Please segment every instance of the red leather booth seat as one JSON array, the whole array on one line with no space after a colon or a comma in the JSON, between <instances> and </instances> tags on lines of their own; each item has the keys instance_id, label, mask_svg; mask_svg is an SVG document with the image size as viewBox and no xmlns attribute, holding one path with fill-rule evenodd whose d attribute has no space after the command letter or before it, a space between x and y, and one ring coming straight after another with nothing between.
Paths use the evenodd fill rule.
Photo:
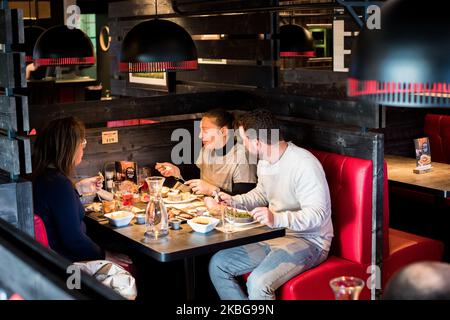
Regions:
<instances>
[{"instance_id":1,"label":"red leather booth seat","mask_svg":"<svg viewBox=\"0 0 450 320\"><path fill-rule=\"evenodd\" d=\"M429 137L432 160L437 162L450 164L450 115L446 115L426 114L425 119L424 130L425 136Z\"/></svg>"},{"instance_id":2,"label":"red leather booth seat","mask_svg":"<svg viewBox=\"0 0 450 320\"><path fill-rule=\"evenodd\" d=\"M450 164L450 115L427 114L425 118L424 130L425 136L429 136L432 161ZM450 207L450 198L446 198L445 201L446 206Z\"/></svg>"},{"instance_id":3,"label":"red leather booth seat","mask_svg":"<svg viewBox=\"0 0 450 320\"><path fill-rule=\"evenodd\" d=\"M50 248L48 241L47 233L46 230L45 225L41 217L40 216L35 214L34 217L35 240L44 246L48 248ZM128 262L117 259L116 263L120 265L123 268L132 274L134 274L134 268L132 263L128 263Z\"/></svg>"},{"instance_id":4,"label":"red leather booth seat","mask_svg":"<svg viewBox=\"0 0 450 320\"><path fill-rule=\"evenodd\" d=\"M335 299L329 284L331 279L341 276L355 276L367 281L370 275L367 271L371 263L371 229L372 207L372 161L319 151L310 150L322 164L328 181L332 205L332 215L334 230L334 237L330 254L328 259L320 265L293 278L284 284L277 292L277 298L284 300L320 300ZM426 260L440 260L443 252L443 247L441 243L433 240L394 230L390 230L388 226L389 217L387 173L384 177L383 216L383 250L384 262L382 270L382 282L383 286L392 274L405 265L415 261ZM367 286L361 291L360 299L370 299L370 291ZM385 174L387 169L385 164Z\"/></svg>"},{"instance_id":5,"label":"red leather booth seat","mask_svg":"<svg viewBox=\"0 0 450 320\"><path fill-rule=\"evenodd\" d=\"M45 247L49 247L49 245L45 226L43 220L38 215L34 215L34 224L35 236L35 240L40 243Z\"/></svg>"}]
</instances>

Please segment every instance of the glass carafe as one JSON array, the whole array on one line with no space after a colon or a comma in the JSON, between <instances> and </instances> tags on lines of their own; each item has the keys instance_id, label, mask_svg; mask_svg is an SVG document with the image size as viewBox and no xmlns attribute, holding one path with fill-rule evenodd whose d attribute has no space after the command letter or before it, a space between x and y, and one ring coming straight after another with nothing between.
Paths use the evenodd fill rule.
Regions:
<instances>
[{"instance_id":1,"label":"glass carafe","mask_svg":"<svg viewBox=\"0 0 450 320\"><path fill-rule=\"evenodd\" d=\"M162 198L161 192L165 178L163 177L150 177L145 179L148 185L149 191L149 201L146 210L146 228L145 237L149 239L158 239L167 236L168 232L168 216L167 211Z\"/></svg>"}]
</instances>

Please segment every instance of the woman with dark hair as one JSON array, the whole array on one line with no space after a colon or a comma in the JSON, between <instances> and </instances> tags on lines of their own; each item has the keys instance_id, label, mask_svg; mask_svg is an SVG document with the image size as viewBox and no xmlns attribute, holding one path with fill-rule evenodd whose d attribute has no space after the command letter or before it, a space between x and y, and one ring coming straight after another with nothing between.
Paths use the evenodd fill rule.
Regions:
<instances>
[{"instance_id":1,"label":"woman with dark hair","mask_svg":"<svg viewBox=\"0 0 450 320\"><path fill-rule=\"evenodd\" d=\"M250 163L248 155L245 150L244 146L236 141L233 128L234 120L233 115L229 112L219 109L215 109L204 114L200 123L200 132L199 137L202 141L202 146L195 166L191 165L194 172L193 176L200 177L200 179L191 179L185 183L197 194L210 195L215 195L222 191L233 194L246 193L255 187L256 183L256 163ZM163 163L157 163L156 168L163 176L168 177L172 176L179 179L182 179L180 168L170 163L167 162Z\"/></svg>"},{"instance_id":2,"label":"woman with dark hair","mask_svg":"<svg viewBox=\"0 0 450 320\"><path fill-rule=\"evenodd\" d=\"M35 214L39 215L43 220L46 228L50 247L57 252L70 260L75 261L105 259L105 252L87 236L83 219L85 213L84 208L80 200L80 195L84 192L94 192L102 187L102 177L87 178L77 183L73 182L71 177L75 167L79 165L82 160L84 150L86 146L85 131L84 125L73 117L69 117L52 121L38 133L33 152L33 197Z\"/></svg>"}]
</instances>

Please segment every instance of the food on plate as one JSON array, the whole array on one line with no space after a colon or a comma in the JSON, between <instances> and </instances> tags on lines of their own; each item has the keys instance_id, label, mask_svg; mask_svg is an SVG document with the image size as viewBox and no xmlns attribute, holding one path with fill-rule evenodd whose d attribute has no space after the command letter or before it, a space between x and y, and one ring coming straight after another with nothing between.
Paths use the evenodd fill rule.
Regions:
<instances>
[{"instance_id":1,"label":"food on plate","mask_svg":"<svg viewBox=\"0 0 450 320\"><path fill-rule=\"evenodd\" d=\"M103 212L106 213L110 213L116 210L117 205L115 200L110 201L104 200L102 202L103 208Z\"/></svg>"},{"instance_id":2,"label":"food on plate","mask_svg":"<svg viewBox=\"0 0 450 320\"><path fill-rule=\"evenodd\" d=\"M119 191L123 192L136 193L138 192L139 186L131 181L127 180L120 182L120 184Z\"/></svg>"},{"instance_id":3,"label":"food on plate","mask_svg":"<svg viewBox=\"0 0 450 320\"><path fill-rule=\"evenodd\" d=\"M169 188L165 186L163 188L162 186L161 193L162 197L165 198L167 197L169 192L170 192L170 188Z\"/></svg>"},{"instance_id":4,"label":"food on plate","mask_svg":"<svg viewBox=\"0 0 450 320\"><path fill-rule=\"evenodd\" d=\"M184 192L182 193L181 194L182 200L187 200L191 197L191 193L189 192Z\"/></svg>"},{"instance_id":5,"label":"food on plate","mask_svg":"<svg viewBox=\"0 0 450 320\"><path fill-rule=\"evenodd\" d=\"M197 217L193 219L192 218L192 222L199 224L207 225L211 222L210 221L208 218L202 217Z\"/></svg>"},{"instance_id":6,"label":"food on plate","mask_svg":"<svg viewBox=\"0 0 450 320\"><path fill-rule=\"evenodd\" d=\"M150 198L148 193L142 193L140 196L140 201L143 202L149 202Z\"/></svg>"},{"instance_id":7,"label":"food on plate","mask_svg":"<svg viewBox=\"0 0 450 320\"><path fill-rule=\"evenodd\" d=\"M193 217L193 216L187 213L181 213L177 216L187 219L192 219Z\"/></svg>"},{"instance_id":8,"label":"food on plate","mask_svg":"<svg viewBox=\"0 0 450 320\"><path fill-rule=\"evenodd\" d=\"M181 201L182 199L182 195L178 193L171 191L168 194L168 200L173 201Z\"/></svg>"},{"instance_id":9,"label":"food on plate","mask_svg":"<svg viewBox=\"0 0 450 320\"><path fill-rule=\"evenodd\" d=\"M92 203L90 205L86 206L85 210L89 212L101 212L102 210L102 203L96 202Z\"/></svg>"},{"instance_id":10,"label":"food on plate","mask_svg":"<svg viewBox=\"0 0 450 320\"><path fill-rule=\"evenodd\" d=\"M169 208L168 211L169 220L170 219L175 218L177 216L181 213L181 211L177 209L173 208Z\"/></svg>"},{"instance_id":11,"label":"food on plate","mask_svg":"<svg viewBox=\"0 0 450 320\"><path fill-rule=\"evenodd\" d=\"M113 219L121 219L126 218L130 216L130 212L124 211L116 211L118 212L113 212L110 214L110 218Z\"/></svg>"},{"instance_id":12,"label":"food on plate","mask_svg":"<svg viewBox=\"0 0 450 320\"><path fill-rule=\"evenodd\" d=\"M208 209L204 206L200 206L196 208L196 212L199 214L202 214L206 212L207 210Z\"/></svg>"}]
</instances>

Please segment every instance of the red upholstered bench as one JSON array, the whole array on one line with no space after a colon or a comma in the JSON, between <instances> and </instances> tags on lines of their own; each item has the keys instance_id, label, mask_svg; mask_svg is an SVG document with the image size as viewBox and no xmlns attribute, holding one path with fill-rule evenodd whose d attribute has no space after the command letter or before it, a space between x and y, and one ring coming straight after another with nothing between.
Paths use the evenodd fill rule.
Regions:
<instances>
[{"instance_id":1,"label":"red upholstered bench","mask_svg":"<svg viewBox=\"0 0 450 320\"><path fill-rule=\"evenodd\" d=\"M424 130L425 136L429 136L432 161L450 164L450 115L427 114L425 118ZM446 206L450 207L450 197L444 200Z\"/></svg>"},{"instance_id":2,"label":"red upholstered bench","mask_svg":"<svg viewBox=\"0 0 450 320\"><path fill-rule=\"evenodd\" d=\"M332 205L332 215L334 230L334 237L330 254L328 259L320 265L293 278L284 284L277 292L277 298L285 300L310 299L322 300L335 298L328 282L333 278L341 276L355 276L367 280L370 275L366 272L371 262L371 230L372 208L372 161L319 151L310 150L322 164L328 181ZM423 260L441 260L443 245L437 241L394 230L388 228L389 214L387 183L387 170L385 164L383 207L383 250L384 262L382 270L382 284L384 285L391 275L401 267L411 262ZM370 299L370 291L366 286L360 295L360 299ZM246 280L248 274L243 278Z\"/></svg>"},{"instance_id":3,"label":"red upholstered bench","mask_svg":"<svg viewBox=\"0 0 450 320\"><path fill-rule=\"evenodd\" d=\"M34 222L35 240L47 248L50 248L49 244L46 230L45 225L42 219L39 215L34 215ZM131 273L131 274L135 274L133 264L128 262L117 259L115 262L127 271Z\"/></svg>"},{"instance_id":4,"label":"red upholstered bench","mask_svg":"<svg viewBox=\"0 0 450 320\"><path fill-rule=\"evenodd\" d=\"M40 243L44 246L48 248L49 246L46 230L44 223L40 216L36 215L34 215L34 224L35 236L35 240Z\"/></svg>"}]
</instances>

